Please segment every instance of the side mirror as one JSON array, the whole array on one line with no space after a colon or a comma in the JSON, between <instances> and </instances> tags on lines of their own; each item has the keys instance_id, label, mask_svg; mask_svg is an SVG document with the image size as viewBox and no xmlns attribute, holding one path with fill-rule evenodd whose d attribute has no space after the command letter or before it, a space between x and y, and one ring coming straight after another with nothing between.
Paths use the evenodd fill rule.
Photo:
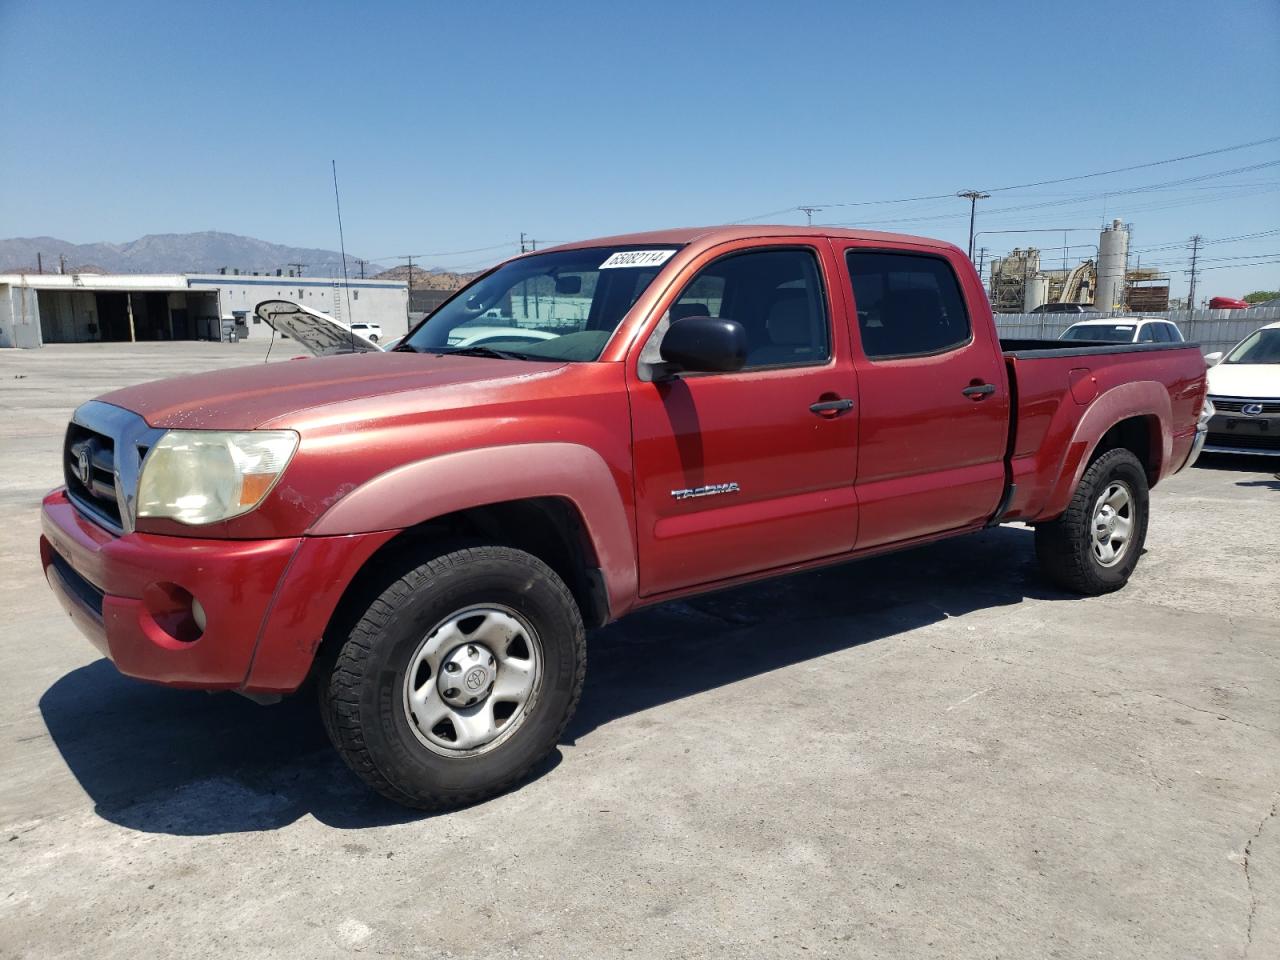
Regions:
<instances>
[{"instance_id":1,"label":"side mirror","mask_svg":"<svg viewBox=\"0 0 1280 960\"><path fill-rule=\"evenodd\" d=\"M582 288L582 279L581 275L564 275L555 278L555 292L560 295L576 295L580 293Z\"/></svg>"},{"instance_id":2,"label":"side mirror","mask_svg":"<svg viewBox=\"0 0 1280 960\"><path fill-rule=\"evenodd\" d=\"M1205 355L1204 359L1207 365L1211 367L1220 363L1224 355L1222 351L1216 351Z\"/></svg>"},{"instance_id":3,"label":"side mirror","mask_svg":"<svg viewBox=\"0 0 1280 960\"><path fill-rule=\"evenodd\" d=\"M747 338L745 330L740 323L727 319L695 316L682 318L671 323L662 340L660 353L668 373L685 372L728 372L740 370L746 362Z\"/></svg>"}]
</instances>

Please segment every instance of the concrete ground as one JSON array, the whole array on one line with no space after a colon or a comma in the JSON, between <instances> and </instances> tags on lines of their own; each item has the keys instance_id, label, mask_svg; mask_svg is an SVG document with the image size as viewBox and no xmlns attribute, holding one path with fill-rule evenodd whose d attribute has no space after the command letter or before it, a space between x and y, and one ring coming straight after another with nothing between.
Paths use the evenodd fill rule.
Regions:
<instances>
[{"instance_id":1,"label":"concrete ground","mask_svg":"<svg viewBox=\"0 0 1280 960\"><path fill-rule=\"evenodd\" d=\"M404 811L372 797L335 759L307 702L262 708L234 696L170 691L124 680L81 639L51 598L36 561L38 499L58 481L60 433L74 404L118 384L261 358L263 343L52 347L35 352L0 351L0 530L0 672L7 688L0 707L0 957L376 956L481 957L1275 958L1280 955L1280 484L1260 461L1214 459L1156 490L1147 553L1127 590L1099 599L1068 598L1036 576L1030 531L1012 526L932 547L650 610L593 636L584 702L557 752L524 787L475 808L433 817Z\"/></svg>"}]
</instances>

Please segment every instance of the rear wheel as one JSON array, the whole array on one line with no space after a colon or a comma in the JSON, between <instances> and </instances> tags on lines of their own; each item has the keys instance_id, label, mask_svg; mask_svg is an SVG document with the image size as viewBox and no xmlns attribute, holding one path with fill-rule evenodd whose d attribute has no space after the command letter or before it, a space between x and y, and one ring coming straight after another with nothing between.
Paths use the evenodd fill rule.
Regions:
<instances>
[{"instance_id":1,"label":"rear wheel","mask_svg":"<svg viewBox=\"0 0 1280 960\"><path fill-rule=\"evenodd\" d=\"M1140 558L1147 530L1149 494L1145 470L1135 455L1127 449L1114 449L1102 455L1085 471L1066 511L1057 520L1037 525L1035 540L1037 557L1044 574L1057 585L1077 593L1094 596L1124 587Z\"/></svg>"},{"instance_id":2,"label":"rear wheel","mask_svg":"<svg viewBox=\"0 0 1280 960\"><path fill-rule=\"evenodd\" d=\"M584 627L572 594L552 570L530 554L501 546L457 549L408 570L371 603L343 641L321 693L321 705L330 738L349 766L378 792L402 804L429 810L481 801L514 785L554 748L579 699L585 670Z\"/></svg>"}]
</instances>

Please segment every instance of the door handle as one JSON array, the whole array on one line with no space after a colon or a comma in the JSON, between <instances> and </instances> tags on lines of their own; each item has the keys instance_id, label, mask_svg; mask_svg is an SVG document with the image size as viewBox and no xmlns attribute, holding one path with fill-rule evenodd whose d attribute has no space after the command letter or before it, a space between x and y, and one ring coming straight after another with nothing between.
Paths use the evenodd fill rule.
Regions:
<instances>
[{"instance_id":1,"label":"door handle","mask_svg":"<svg viewBox=\"0 0 1280 960\"><path fill-rule=\"evenodd\" d=\"M854 406L854 400L845 398L835 400L815 402L809 406L810 411L816 414L824 416L834 416L849 410Z\"/></svg>"},{"instance_id":2,"label":"door handle","mask_svg":"<svg viewBox=\"0 0 1280 960\"><path fill-rule=\"evenodd\" d=\"M968 397L975 400L980 400L996 391L995 385L989 384L973 384L961 390L963 394Z\"/></svg>"}]
</instances>

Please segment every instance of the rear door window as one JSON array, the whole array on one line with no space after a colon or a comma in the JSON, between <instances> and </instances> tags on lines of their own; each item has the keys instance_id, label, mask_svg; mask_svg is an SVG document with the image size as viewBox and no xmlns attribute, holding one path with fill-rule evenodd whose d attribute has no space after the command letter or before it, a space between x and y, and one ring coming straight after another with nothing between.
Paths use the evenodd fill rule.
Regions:
<instances>
[{"instance_id":1,"label":"rear door window","mask_svg":"<svg viewBox=\"0 0 1280 960\"><path fill-rule=\"evenodd\" d=\"M944 259L925 255L851 250L846 256L854 297L863 352L871 360L938 354L965 345L971 340L970 319L954 272Z\"/></svg>"}]
</instances>

